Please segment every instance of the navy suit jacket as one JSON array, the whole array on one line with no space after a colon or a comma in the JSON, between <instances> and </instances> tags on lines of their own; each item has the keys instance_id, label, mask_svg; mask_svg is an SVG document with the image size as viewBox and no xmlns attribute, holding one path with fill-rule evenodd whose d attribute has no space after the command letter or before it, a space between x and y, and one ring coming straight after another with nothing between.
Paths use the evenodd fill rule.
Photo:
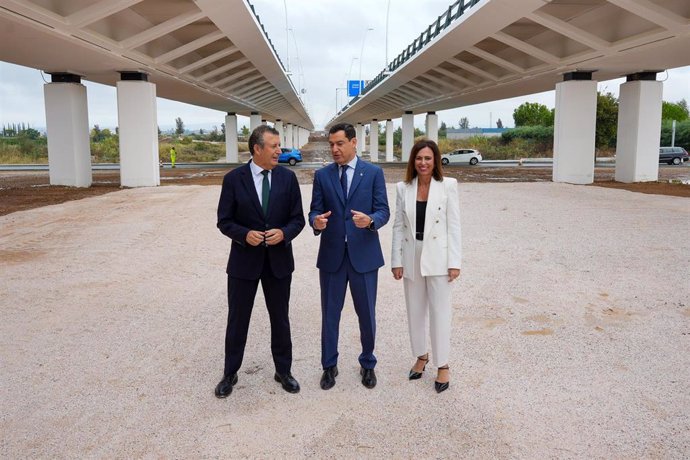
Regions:
<instances>
[{"instance_id":1,"label":"navy suit jacket","mask_svg":"<svg viewBox=\"0 0 690 460\"><path fill-rule=\"evenodd\" d=\"M263 265L268 259L273 275L277 278L282 278L294 272L294 263L291 242L305 226L300 189L295 173L279 165L272 169L268 213L264 216L254 183L250 166L246 164L227 173L224 178L217 213L217 226L223 234L232 239L232 245L227 266L227 274L235 278L250 280L259 279L263 270ZM246 243L246 236L250 230L263 230L278 228L283 231L284 239L281 243L271 246L252 246Z\"/></svg>"},{"instance_id":2,"label":"navy suit jacket","mask_svg":"<svg viewBox=\"0 0 690 460\"><path fill-rule=\"evenodd\" d=\"M390 215L383 172L380 167L365 162L358 157L348 197L343 196L339 175L338 165L333 163L318 170L315 174L309 217L309 224L313 227L315 217L331 210L326 229L320 232L315 229L315 234L320 234L321 238L316 267L327 272L336 272L342 263L346 249L353 268L359 273L366 273L377 269L384 265L384 260L377 230L388 222ZM373 219L373 230L356 228L352 219L351 210L363 212ZM347 245L344 243L347 234Z\"/></svg>"}]
</instances>

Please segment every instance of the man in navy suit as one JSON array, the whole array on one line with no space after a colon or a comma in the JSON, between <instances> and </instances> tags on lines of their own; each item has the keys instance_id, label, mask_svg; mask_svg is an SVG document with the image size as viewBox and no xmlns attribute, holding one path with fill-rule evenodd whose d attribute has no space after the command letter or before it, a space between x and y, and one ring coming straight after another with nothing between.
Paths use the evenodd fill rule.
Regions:
<instances>
[{"instance_id":1,"label":"man in navy suit","mask_svg":"<svg viewBox=\"0 0 690 460\"><path fill-rule=\"evenodd\" d=\"M309 220L310 225L321 239L317 262L320 273L322 316L322 360L323 372L320 385L323 390L333 388L337 374L339 324L348 283L358 317L362 349L359 359L362 384L369 389L376 385L375 366L377 362L374 352L376 327L375 316L378 270L384 263L377 230L387 223L390 214L387 199L384 176L381 168L365 162L356 156L357 141L354 126L345 123L335 125L329 131L329 144L334 162L315 173Z\"/></svg>"},{"instance_id":2,"label":"man in navy suit","mask_svg":"<svg viewBox=\"0 0 690 460\"><path fill-rule=\"evenodd\" d=\"M224 178L218 208L218 229L233 241L227 266L228 302L229 309L225 341L225 356L224 375L214 393L219 399L229 396L238 379L237 373L242 363L252 309L259 282L261 283L271 323L271 349L275 366L274 378L287 392L296 393L301 389L291 373L292 347L288 312L291 280L294 264L291 242L301 231L305 225L299 184L294 173L277 164L281 152L279 131L263 124L254 130L249 139L249 147L252 157L250 162L227 173Z\"/></svg>"}]
</instances>

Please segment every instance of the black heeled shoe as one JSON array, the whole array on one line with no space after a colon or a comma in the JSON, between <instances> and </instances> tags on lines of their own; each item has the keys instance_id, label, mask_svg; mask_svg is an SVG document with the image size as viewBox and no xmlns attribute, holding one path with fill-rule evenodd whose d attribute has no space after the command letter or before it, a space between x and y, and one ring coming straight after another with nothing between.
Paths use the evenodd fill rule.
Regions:
<instances>
[{"instance_id":1,"label":"black heeled shoe","mask_svg":"<svg viewBox=\"0 0 690 460\"><path fill-rule=\"evenodd\" d=\"M441 393L449 388L449 382L442 383L437 381L435 381L435 389L437 393ZM444 369L448 370L449 369L447 365L442 367L438 367L439 371Z\"/></svg>"},{"instance_id":2,"label":"black heeled shoe","mask_svg":"<svg viewBox=\"0 0 690 460\"><path fill-rule=\"evenodd\" d=\"M422 372L417 372L412 369L410 371L408 377L409 380L414 380L419 379L421 378L426 367L426 362L427 364L429 360L428 356L428 352L424 358L420 357L417 357L417 360L425 362Z\"/></svg>"}]
</instances>

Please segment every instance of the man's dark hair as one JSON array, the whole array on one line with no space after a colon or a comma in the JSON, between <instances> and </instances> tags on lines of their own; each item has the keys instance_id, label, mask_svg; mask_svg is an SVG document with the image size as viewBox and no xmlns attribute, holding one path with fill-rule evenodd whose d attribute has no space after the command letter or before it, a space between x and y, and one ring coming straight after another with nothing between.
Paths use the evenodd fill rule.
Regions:
<instances>
[{"instance_id":1,"label":"man's dark hair","mask_svg":"<svg viewBox=\"0 0 690 460\"><path fill-rule=\"evenodd\" d=\"M356 137L356 131L353 125L346 123L340 123L333 126L329 129L329 135L334 134L339 131L344 131L346 136L349 141Z\"/></svg>"},{"instance_id":2,"label":"man's dark hair","mask_svg":"<svg viewBox=\"0 0 690 460\"><path fill-rule=\"evenodd\" d=\"M250 153L253 157L254 151L254 146L258 145L263 149L264 143L264 133L268 132L275 135L280 135L279 131L274 128L267 125L261 125L254 129L249 138L248 145Z\"/></svg>"}]
</instances>

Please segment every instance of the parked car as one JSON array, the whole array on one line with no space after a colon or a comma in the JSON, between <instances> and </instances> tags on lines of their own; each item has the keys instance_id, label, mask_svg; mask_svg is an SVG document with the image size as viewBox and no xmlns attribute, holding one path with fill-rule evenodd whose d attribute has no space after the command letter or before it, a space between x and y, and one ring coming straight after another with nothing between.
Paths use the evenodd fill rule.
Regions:
<instances>
[{"instance_id":1,"label":"parked car","mask_svg":"<svg viewBox=\"0 0 690 460\"><path fill-rule=\"evenodd\" d=\"M459 149L442 155L441 160L443 165L454 164L466 164L475 165L482 161L482 157L481 153L477 150L473 149Z\"/></svg>"},{"instance_id":2,"label":"parked car","mask_svg":"<svg viewBox=\"0 0 690 460\"><path fill-rule=\"evenodd\" d=\"M670 165L679 165L683 162L688 161L689 155L685 149L681 147L660 147L659 152L659 162L665 162Z\"/></svg>"},{"instance_id":3,"label":"parked car","mask_svg":"<svg viewBox=\"0 0 690 460\"><path fill-rule=\"evenodd\" d=\"M281 148L281 154L279 157L279 163L287 163L292 166L293 166L299 162L302 162L302 155L299 149L293 148Z\"/></svg>"}]
</instances>

